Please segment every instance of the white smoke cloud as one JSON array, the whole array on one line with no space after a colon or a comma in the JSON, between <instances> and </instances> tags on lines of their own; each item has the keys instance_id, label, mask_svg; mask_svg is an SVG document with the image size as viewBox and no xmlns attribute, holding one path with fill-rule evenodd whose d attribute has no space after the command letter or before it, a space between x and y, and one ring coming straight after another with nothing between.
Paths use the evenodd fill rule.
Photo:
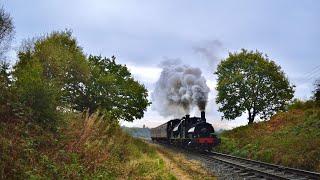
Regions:
<instances>
[{"instance_id":1,"label":"white smoke cloud","mask_svg":"<svg viewBox=\"0 0 320 180\"><path fill-rule=\"evenodd\" d=\"M201 69L197 68L191 67L187 65L183 65L179 59L172 60L168 60L161 62L162 71L159 79L156 84L155 88L152 94L152 108L160 113L159 114L165 117L170 116L180 117L184 115L189 113L192 108L196 106L201 110L205 110L206 105L208 101L208 95L210 90L206 83L206 79L202 75Z\"/></svg>"},{"instance_id":2,"label":"white smoke cloud","mask_svg":"<svg viewBox=\"0 0 320 180\"><path fill-rule=\"evenodd\" d=\"M211 40L213 41L208 41L201 44L193 47L193 51L203 57L207 62L210 69L215 69L216 65L220 62L221 58L220 56L223 51L224 51L223 44L220 40Z\"/></svg>"}]
</instances>

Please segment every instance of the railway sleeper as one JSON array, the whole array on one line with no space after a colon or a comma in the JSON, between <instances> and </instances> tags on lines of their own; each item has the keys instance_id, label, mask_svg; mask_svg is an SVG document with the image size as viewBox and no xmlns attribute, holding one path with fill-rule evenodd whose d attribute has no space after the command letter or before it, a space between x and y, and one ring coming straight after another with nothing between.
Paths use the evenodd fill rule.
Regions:
<instances>
[{"instance_id":1,"label":"railway sleeper","mask_svg":"<svg viewBox=\"0 0 320 180\"><path fill-rule=\"evenodd\" d=\"M244 178L240 178L242 177L238 175L240 174L230 173L232 174L224 174L221 179L226 179L227 180L234 179L235 180L242 179Z\"/></svg>"},{"instance_id":2,"label":"railway sleeper","mask_svg":"<svg viewBox=\"0 0 320 180\"><path fill-rule=\"evenodd\" d=\"M246 176L245 179L258 179L258 177L254 175L250 175L252 176Z\"/></svg>"},{"instance_id":3,"label":"railway sleeper","mask_svg":"<svg viewBox=\"0 0 320 180\"><path fill-rule=\"evenodd\" d=\"M242 173L238 173L242 176L248 176L253 174L255 173L249 172L244 172Z\"/></svg>"}]
</instances>

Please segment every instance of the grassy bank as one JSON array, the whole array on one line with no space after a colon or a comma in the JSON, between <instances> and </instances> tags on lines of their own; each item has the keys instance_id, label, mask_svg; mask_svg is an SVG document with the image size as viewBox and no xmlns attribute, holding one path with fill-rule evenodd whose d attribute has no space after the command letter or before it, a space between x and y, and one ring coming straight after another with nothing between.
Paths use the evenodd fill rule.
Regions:
<instances>
[{"instance_id":1,"label":"grassy bank","mask_svg":"<svg viewBox=\"0 0 320 180\"><path fill-rule=\"evenodd\" d=\"M239 127L222 133L221 135L222 139L222 143L217 149L218 152L228 153L239 156L262 161L279 164L287 166L320 172L320 108L310 108L308 109L295 109L288 112L280 113L272 117L270 121L255 123L251 125Z\"/></svg>"},{"instance_id":2,"label":"grassy bank","mask_svg":"<svg viewBox=\"0 0 320 180\"><path fill-rule=\"evenodd\" d=\"M160 155L161 155L165 158L170 160L170 166L176 167L177 169L181 170L180 177L182 179L193 179L214 180L218 178L213 174L213 173L209 171L201 164L197 161L188 159L180 152L174 151L175 150L165 148L159 145L153 145L156 149ZM183 177L181 176L186 175Z\"/></svg>"},{"instance_id":3,"label":"grassy bank","mask_svg":"<svg viewBox=\"0 0 320 180\"><path fill-rule=\"evenodd\" d=\"M26 123L22 121L1 123L0 128L0 179L6 179L10 178L17 179L95 179L116 179L120 178L125 179L169 179L174 177L168 173L163 161L157 154L154 148L139 140L131 138L130 136L122 132L118 124L111 121L106 118L93 115L89 117L82 114L65 114L64 121L60 123L56 131L50 131L40 126L33 123Z\"/></svg>"}]
</instances>

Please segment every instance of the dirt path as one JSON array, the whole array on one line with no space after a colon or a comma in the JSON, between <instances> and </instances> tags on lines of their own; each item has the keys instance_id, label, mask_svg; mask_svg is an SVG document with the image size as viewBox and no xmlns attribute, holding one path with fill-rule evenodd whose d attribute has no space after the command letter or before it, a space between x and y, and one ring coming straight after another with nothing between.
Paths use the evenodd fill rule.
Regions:
<instances>
[{"instance_id":1,"label":"dirt path","mask_svg":"<svg viewBox=\"0 0 320 180\"><path fill-rule=\"evenodd\" d=\"M177 179L185 180L185 179L189 180L190 179L217 179L213 173L208 171L204 168L200 162L193 160L188 159L182 154L163 147L155 144L150 144L155 147L159 155L163 160L170 173L174 175Z\"/></svg>"},{"instance_id":2,"label":"dirt path","mask_svg":"<svg viewBox=\"0 0 320 180\"><path fill-rule=\"evenodd\" d=\"M170 159L165 156L162 152L158 151L157 151L159 156L162 158L165 163L166 167L169 169L169 173L173 174L177 179L186 180L191 180L192 178L185 172L174 162Z\"/></svg>"}]
</instances>

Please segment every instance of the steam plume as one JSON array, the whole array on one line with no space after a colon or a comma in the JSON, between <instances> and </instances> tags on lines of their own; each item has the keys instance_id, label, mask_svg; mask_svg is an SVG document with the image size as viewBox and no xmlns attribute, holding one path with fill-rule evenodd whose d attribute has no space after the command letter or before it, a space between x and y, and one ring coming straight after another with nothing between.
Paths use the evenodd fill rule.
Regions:
<instances>
[{"instance_id":1,"label":"steam plume","mask_svg":"<svg viewBox=\"0 0 320 180\"><path fill-rule=\"evenodd\" d=\"M194 52L202 56L207 61L210 68L210 70L215 68L218 63L220 60L220 53L224 50L223 45L223 43L219 40L211 40L213 41L208 41L200 45L196 46L193 47Z\"/></svg>"},{"instance_id":2,"label":"steam plume","mask_svg":"<svg viewBox=\"0 0 320 180\"><path fill-rule=\"evenodd\" d=\"M155 88L152 94L152 107L160 113L160 115L165 116L173 115L178 117L190 112L190 111L194 106L198 106L199 110L204 111L208 100L208 94L210 90L206 84L206 80L202 75L201 69L192 67L186 65L182 65L180 61L176 60L167 60L163 62L162 61L161 65L163 69L161 73L160 77L156 84Z\"/></svg>"}]
</instances>

